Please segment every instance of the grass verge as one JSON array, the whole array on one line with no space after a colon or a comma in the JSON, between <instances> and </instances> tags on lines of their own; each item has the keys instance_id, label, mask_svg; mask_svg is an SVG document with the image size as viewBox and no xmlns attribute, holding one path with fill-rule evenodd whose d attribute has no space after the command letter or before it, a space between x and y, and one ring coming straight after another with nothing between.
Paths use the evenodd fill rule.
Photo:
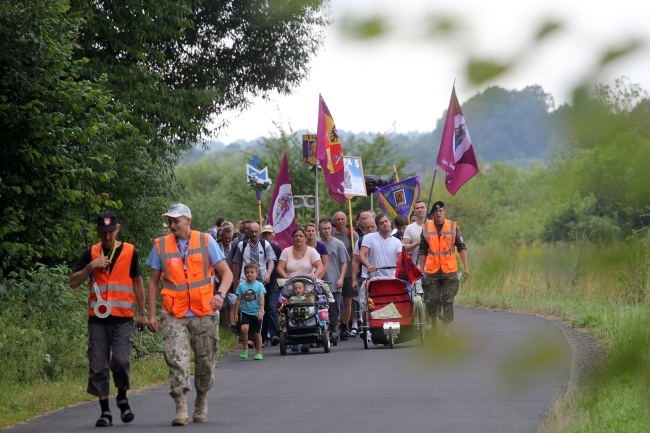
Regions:
<instances>
[{"instance_id":1,"label":"grass verge","mask_svg":"<svg viewBox=\"0 0 650 433\"><path fill-rule=\"evenodd\" d=\"M21 383L3 382L0 394L0 429L7 427L62 408L83 402L97 400L86 392L87 376L87 368L75 374L69 374L56 381L39 381L27 384ZM158 353L132 359L132 390L144 389L164 384L168 373L168 369L162 355ZM229 353L237 346L237 337L228 327L220 327L220 356ZM85 353L80 353L78 357L85 357Z\"/></svg>"},{"instance_id":2,"label":"grass verge","mask_svg":"<svg viewBox=\"0 0 650 433\"><path fill-rule=\"evenodd\" d=\"M476 246L472 250L472 276L462 283L456 302L466 305L508 310L518 310L553 316L576 328L583 328L597 338L606 356L607 361L582 383L557 402L541 431L545 433L645 432L650 422L650 313L650 263L647 240L622 245L521 245L509 248L499 245Z\"/></svg>"}]
</instances>

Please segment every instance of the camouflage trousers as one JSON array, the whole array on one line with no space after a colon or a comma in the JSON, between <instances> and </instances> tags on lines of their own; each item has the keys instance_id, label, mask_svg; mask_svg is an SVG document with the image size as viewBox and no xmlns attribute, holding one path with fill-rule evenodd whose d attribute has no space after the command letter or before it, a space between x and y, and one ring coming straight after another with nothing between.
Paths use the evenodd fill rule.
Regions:
<instances>
[{"instance_id":1,"label":"camouflage trousers","mask_svg":"<svg viewBox=\"0 0 650 433\"><path fill-rule=\"evenodd\" d=\"M200 317L196 316L190 317L178 318L163 311L162 316L163 350L164 357L169 368L170 396L175 397L184 395L191 389L190 378L190 345L194 354L195 368L194 384L198 392L206 393L211 389L214 379L214 366L218 356L219 346L219 313Z\"/></svg>"},{"instance_id":2,"label":"camouflage trousers","mask_svg":"<svg viewBox=\"0 0 650 433\"><path fill-rule=\"evenodd\" d=\"M452 323L454 319L453 303L459 287L459 281L455 272L447 274L438 273L434 274L425 274L423 282L423 286L424 296L429 316L433 318L439 317L443 322Z\"/></svg>"}]
</instances>

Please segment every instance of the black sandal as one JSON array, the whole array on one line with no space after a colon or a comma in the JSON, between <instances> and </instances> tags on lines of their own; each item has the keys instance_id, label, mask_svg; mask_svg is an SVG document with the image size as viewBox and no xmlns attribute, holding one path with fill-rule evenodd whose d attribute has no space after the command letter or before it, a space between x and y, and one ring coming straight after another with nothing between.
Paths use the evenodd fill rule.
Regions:
<instances>
[{"instance_id":1,"label":"black sandal","mask_svg":"<svg viewBox=\"0 0 650 433\"><path fill-rule=\"evenodd\" d=\"M135 417L132 411L128 402L128 398L123 400L117 401L116 403L121 412L120 416L123 423L129 423L133 421Z\"/></svg>"},{"instance_id":2,"label":"black sandal","mask_svg":"<svg viewBox=\"0 0 650 433\"><path fill-rule=\"evenodd\" d=\"M97 427L103 427L112 426L112 416L110 411L103 411L99 419L97 421L95 425Z\"/></svg>"}]
</instances>

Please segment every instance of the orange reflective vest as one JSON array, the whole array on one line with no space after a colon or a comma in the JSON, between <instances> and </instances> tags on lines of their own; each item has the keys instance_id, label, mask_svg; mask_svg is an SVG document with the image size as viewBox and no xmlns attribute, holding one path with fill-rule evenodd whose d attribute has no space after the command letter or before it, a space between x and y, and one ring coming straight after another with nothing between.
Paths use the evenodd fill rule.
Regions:
<instances>
[{"instance_id":1,"label":"orange reflective vest","mask_svg":"<svg viewBox=\"0 0 650 433\"><path fill-rule=\"evenodd\" d=\"M444 273L458 272L458 265L455 253L455 243L457 222L445 219L439 237L435 225L434 221L430 220L427 224L423 225L423 234L427 242L429 247L425 265L425 273L432 274L437 273L441 268Z\"/></svg>"},{"instance_id":2,"label":"orange reflective vest","mask_svg":"<svg viewBox=\"0 0 650 433\"><path fill-rule=\"evenodd\" d=\"M184 317L190 308L196 316L203 316L214 313L210 303L213 296L213 287L211 279L212 273L209 255L209 234L191 230L187 251L187 255L184 261L177 245L175 236L171 234L156 239L155 243L162 265L161 273L163 282L163 287L161 291L163 298L163 310L179 318ZM183 269L186 265L187 272Z\"/></svg>"},{"instance_id":3,"label":"orange reflective vest","mask_svg":"<svg viewBox=\"0 0 650 433\"><path fill-rule=\"evenodd\" d=\"M98 286L102 299L110 304L111 308L110 316L123 317L134 317L134 311L135 296L133 288L133 281L130 276L130 272L134 249L134 245L124 242L121 245L122 250L117 259L110 269L110 274L104 269L93 269L93 277ZM88 316L95 316L94 307L97 302L97 298L93 289L92 279L89 284L90 292L88 298ZM101 254L101 243L91 246L91 261L99 258Z\"/></svg>"}]
</instances>

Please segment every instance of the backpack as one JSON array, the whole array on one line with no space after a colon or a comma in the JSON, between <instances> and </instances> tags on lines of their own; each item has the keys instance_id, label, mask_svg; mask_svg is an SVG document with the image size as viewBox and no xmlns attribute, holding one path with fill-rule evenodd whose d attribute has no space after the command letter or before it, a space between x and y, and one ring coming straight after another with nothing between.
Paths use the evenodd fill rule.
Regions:
<instances>
[{"instance_id":1,"label":"backpack","mask_svg":"<svg viewBox=\"0 0 650 433\"><path fill-rule=\"evenodd\" d=\"M241 252L242 257L242 261L243 261L243 257L245 250L249 243L248 239L244 239L238 243L236 249L233 249L232 256L233 260L237 250ZM265 260L266 258L266 242L265 240L260 238L259 241L261 244ZM240 247L243 243L243 247L240 248Z\"/></svg>"}]
</instances>

